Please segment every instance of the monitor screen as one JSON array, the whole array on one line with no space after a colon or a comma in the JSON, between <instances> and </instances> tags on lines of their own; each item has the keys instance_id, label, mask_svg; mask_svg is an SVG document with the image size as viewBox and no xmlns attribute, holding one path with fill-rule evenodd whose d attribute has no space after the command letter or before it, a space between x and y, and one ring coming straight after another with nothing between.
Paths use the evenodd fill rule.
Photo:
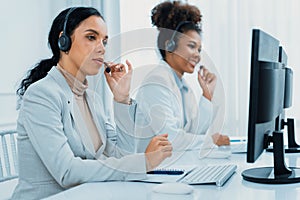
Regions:
<instances>
[{"instance_id":1,"label":"monitor screen","mask_svg":"<svg viewBox=\"0 0 300 200\"><path fill-rule=\"evenodd\" d=\"M269 145L271 142L273 146L274 167L265 167L249 169L242 172L242 175L245 180L262 183L285 183L300 182L300 169L294 168L287 168L284 159L284 147L282 127L278 123L281 119L285 105L290 106L290 101L285 102L285 96L292 96L289 94L285 94L286 88L285 89L286 84L285 80L286 76L286 71L290 76L290 70L287 70L287 55L283 48L279 46L280 42L275 38L267 33L259 29L254 29L252 32L251 63L249 108L248 129L247 162L254 163L257 159ZM289 91L291 86L287 86Z\"/></svg>"}]
</instances>

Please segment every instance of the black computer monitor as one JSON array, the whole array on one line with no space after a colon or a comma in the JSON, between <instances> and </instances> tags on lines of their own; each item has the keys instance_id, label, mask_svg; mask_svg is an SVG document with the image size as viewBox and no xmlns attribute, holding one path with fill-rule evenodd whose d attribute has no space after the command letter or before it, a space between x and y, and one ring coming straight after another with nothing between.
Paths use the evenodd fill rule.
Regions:
<instances>
[{"instance_id":1,"label":"black computer monitor","mask_svg":"<svg viewBox=\"0 0 300 200\"><path fill-rule=\"evenodd\" d=\"M283 134L281 124L282 114L284 110L286 68L287 54L280 49L279 41L270 35L259 29L254 29L252 33L251 69L250 84L249 112L248 125L247 162L254 163L271 142L273 145L273 149L274 167L264 167L248 169L242 172L242 175L245 180L260 183L291 183L300 182L300 169L296 168L288 168L285 163L284 156L284 149ZM281 59L285 61L279 62L280 52L281 51Z\"/></svg>"},{"instance_id":2,"label":"black computer monitor","mask_svg":"<svg viewBox=\"0 0 300 200\"><path fill-rule=\"evenodd\" d=\"M281 45L279 48L279 63L282 63L284 67L285 71L284 97L283 108L283 109L291 108L292 104L292 100L293 82L293 71L287 65L287 55L285 51ZM300 151L300 145L296 144L295 136L294 119L290 118L286 118L285 114L285 110L283 110L281 116L276 119L276 123L275 126L279 129L284 130L285 125L286 126L288 135L287 134L288 144L289 145L285 146L285 153L299 153ZM266 149L269 152L273 152L273 147L271 146Z\"/></svg>"}]
</instances>

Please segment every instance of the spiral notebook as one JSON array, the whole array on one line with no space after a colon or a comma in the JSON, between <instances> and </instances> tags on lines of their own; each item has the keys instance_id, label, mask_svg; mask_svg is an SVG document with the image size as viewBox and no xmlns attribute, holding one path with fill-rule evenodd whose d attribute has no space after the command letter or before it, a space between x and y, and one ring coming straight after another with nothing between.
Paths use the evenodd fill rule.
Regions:
<instances>
[{"instance_id":1,"label":"spiral notebook","mask_svg":"<svg viewBox=\"0 0 300 200\"><path fill-rule=\"evenodd\" d=\"M143 182L162 183L165 182L176 182L185 176L194 169L196 168L196 165L186 165L182 166L173 166L169 168L158 168L152 171L147 173L147 179L141 180Z\"/></svg>"},{"instance_id":2,"label":"spiral notebook","mask_svg":"<svg viewBox=\"0 0 300 200\"><path fill-rule=\"evenodd\" d=\"M143 182L159 183L170 182L179 182L188 184L192 185L207 184L214 184L219 187L222 187L230 178L235 172L237 166L232 164L228 164L226 165L216 165L198 166L192 165L194 166L183 166L172 168L157 169L147 174L147 179L141 180Z\"/></svg>"}]
</instances>

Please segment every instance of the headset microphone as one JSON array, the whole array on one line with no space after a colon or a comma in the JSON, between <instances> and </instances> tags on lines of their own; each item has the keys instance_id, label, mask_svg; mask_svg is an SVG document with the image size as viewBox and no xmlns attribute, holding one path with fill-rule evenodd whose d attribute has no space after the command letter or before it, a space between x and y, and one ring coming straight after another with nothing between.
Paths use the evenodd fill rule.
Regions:
<instances>
[{"instance_id":1,"label":"headset microphone","mask_svg":"<svg viewBox=\"0 0 300 200\"><path fill-rule=\"evenodd\" d=\"M71 48L71 39L68 35L66 31L67 28L66 28L69 16L76 8L77 7L74 7L70 8L66 15L64 22L63 31L62 35L59 37L58 42L58 46L61 51L66 52Z\"/></svg>"},{"instance_id":2,"label":"headset microphone","mask_svg":"<svg viewBox=\"0 0 300 200\"><path fill-rule=\"evenodd\" d=\"M106 67L105 70L105 72L110 73L111 72L111 68L107 62L103 62Z\"/></svg>"},{"instance_id":3,"label":"headset microphone","mask_svg":"<svg viewBox=\"0 0 300 200\"><path fill-rule=\"evenodd\" d=\"M190 21L183 21L179 23L176 27L170 39L166 44L166 48L165 46L166 51L171 52L173 52L176 48L176 43L174 39L175 39L175 36L177 32L178 32L181 27L182 26L189 23L194 23Z\"/></svg>"}]
</instances>

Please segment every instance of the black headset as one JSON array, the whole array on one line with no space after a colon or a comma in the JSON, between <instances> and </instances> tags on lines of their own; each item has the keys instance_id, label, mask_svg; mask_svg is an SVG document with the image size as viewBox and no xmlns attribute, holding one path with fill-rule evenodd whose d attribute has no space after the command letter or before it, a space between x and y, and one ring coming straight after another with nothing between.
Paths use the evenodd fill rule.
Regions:
<instances>
[{"instance_id":1,"label":"black headset","mask_svg":"<svg viewBox=\"0 0 300 200\"><path fill-rule=\"evenodd\" d=\"M58 46L61 51L66 52L71 48L71 39L68 35L66 31L66 28L69 16L76 8L77 7L73 7L71 8L70 8L66 15L64 22L63 31L62 35L59 37L58 42Z\"/></svg>"},{"instance_id":2,"label":"black headset","mask_svg":"<svg viewBox=\"0 0 300 200\"><path fill-rule=\"evenodd\" d=\"M176 48L176 43L174 39L175 39L175 36L176 34L182 26L189 23L194 23L191 21L183 21L179 23L176 27L170 39L166 44L165 50L169 52L173 52Z\"/></svg>"}]
</instances>

